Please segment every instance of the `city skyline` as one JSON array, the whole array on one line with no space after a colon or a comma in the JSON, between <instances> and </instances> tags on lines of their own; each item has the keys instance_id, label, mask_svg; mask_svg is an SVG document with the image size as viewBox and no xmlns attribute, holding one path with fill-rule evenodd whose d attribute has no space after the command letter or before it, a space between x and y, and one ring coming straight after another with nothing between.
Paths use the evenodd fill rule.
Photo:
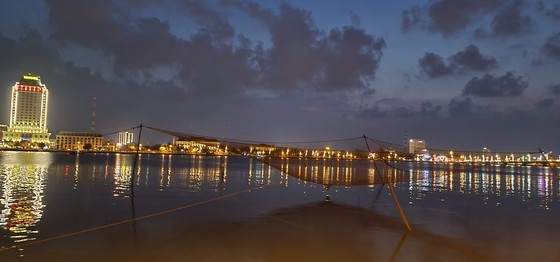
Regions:
<instances>
[{"instance_id":1,"label":"city skyline","mask_svg":"<svg viewBox=\"0 0 560 262\"><path fill-rule=\"evenodd\" d=\"M88 130L91 119L91 98L96 97L96 126L100 134L142 124L194 134L264 141L307 141L366 135L380 139L400 143L405 137L426 139L431 147L476 150L486 147L501 151L549 150L560 151L560 142L556 138L558 132L560 80L556 72L560 69L560 31L554 27L560 20L560 1L401 1L392 4L380 1L319 2L309 1L256 2L240 1L160 1L152 3L127 1L71 2L49 0L0 3L0 46L0 88L4 90L0 105L5 110L9 110L9 89L16 78L29 72L40 76L49 85L49 130L55 134L62 130ZM0 114L0 122L9 123L8 114Z\"/></svg>"}]
</instances>

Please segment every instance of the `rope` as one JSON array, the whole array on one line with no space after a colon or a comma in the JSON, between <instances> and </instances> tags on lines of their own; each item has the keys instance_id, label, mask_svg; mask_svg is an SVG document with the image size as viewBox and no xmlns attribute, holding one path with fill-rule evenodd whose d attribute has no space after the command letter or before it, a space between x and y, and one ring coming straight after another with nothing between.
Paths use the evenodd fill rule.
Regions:
<instances>
[{"instance_id":1,"label":"rope","mask_svg":"<svg viewBox=\"0 0 560 262\"><path fill-rule=\"evenodd\" d=\"M360 137L354 137L322 140L302 141L267 141L251 140L228 138L216 136L204 136L204 135L175 131L149 126L144 126L142 127L173 136L180 137L199 137L218 140L222 142L245 144L263 144L286 145L313 144L343 142L362 139L368 140L380 146L384 150L389 150L390 147L404 148L405 145L373 138L364 135ZM485 153L481 151L455 150L436 148L426 148L427 150L445 152L452 151L465 154L474 153ZM520 151L514 152L496 151L492 154L507 154L511 153L516 154L533 154L542 153L539 151ZM106 136L129 130L133 130L141 126L136 126L129 128L120 130L104 134L102 136ZM369 147L369 144L365 144Z\"/></svg>"},{"instance_id":2,"label":"rope","mask_svg":"<svg viewBox=\"0 0 560 262\"><path fill-rule=\"evenodd\" d=\"M383 159L382 160L383 168L387 182L390 191L395 204L398 210L402 220L408 232L411 232L412 230L405 215L393 189L391 178L389 175L388 169L387 169L386 165L385 165L387 161ZM374 162L374 166L377 172L378 172L377 167L375 164L375 160ZM369 144L368 147L368 153L372 153L369 149ZM366 139L366 143L367 145L367 141ZM365 134L364 137L365 139Z\"/></svg>"},{"instance_id":3,"label":"rope","mask_svg":"<svg viewBox=\"0 0 560 262\"><path fill-rule=\"evenodd\" d=\"M141 126L137 126L129 128L116 131L104 134L101 135L103 136L107 136L119 133L125 131L133 130L140 127Z\"/></svg>"},{"instance_id":4,"label":"rope","mask_svg":"<svg viewBox=\"0 0 560 262\"><path fill-rule=\"evenodd\" d=\"M186 133L162 129L148 126L144 126L144 127L167 134L174 136L183 137L201 137L218 140L226 142L239 143L262 144L280 144L284 145L289 144L313 144L322 143L341 142L355 140L360 139L363 137L358 137L335 139L328 140L306 141L267 141L247 140L227 138L212 136L205 136L197 134Z\"/></svg>"}]
</instances>

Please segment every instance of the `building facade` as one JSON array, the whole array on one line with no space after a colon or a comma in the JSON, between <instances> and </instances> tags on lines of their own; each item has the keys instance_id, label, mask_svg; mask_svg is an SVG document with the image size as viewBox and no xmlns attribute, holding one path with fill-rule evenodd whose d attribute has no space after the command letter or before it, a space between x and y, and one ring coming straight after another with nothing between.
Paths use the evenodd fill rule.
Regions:
<instances>
[{"instance_id":1,"label":"building facade","mask_svg":"<svg viewBox=\"0 0 560 262\"><path fill-rule=\"evenodd\" d=\"M86 150L90 146L85 146L88 144L92 146L89 150L97 151L101 150L104 146L103 135L89 132L71 132L61 131L56 137L56 150Z\"/></svg>"},{"instance_id":2,"label":"building facade","mask_svg":"<svg viewBox=\"0 0 560 262\"><path fill-rule=\"evenodd\" d=\"M179 150L183 150L188 153L200 154L201 153L221 153L220 144L219 140L200 137L173 137L173 145L177 147Z\"/></svg>"},{"instance_id":3,"label":"building facade","mask_svg":"<svg viewBox=\"0 0 560 262\"><path fill-rule=\"evenodd\" d=\"M126 131L122 131L118 133L118 143L121 145L126 145L130 144L134 142L133 137L134 134L131 132Z\"/></svg>"},{"instance_id":4,"label":"building facade","mask_svg":"<svg viewBox=\"0 0 560 262\"><path fill-rule=\"evenodd\" d=\"M7 131L3 131L3 140L13 142L49 143L50 134L47 128L48 89L41 81L40 76L29 75L22 76L21 80L13 85L11 95L10 122Z\"/></svg>"},{"instance_id":5,"label":"building facade","mask_svg":"<svg viewBox=\"0 0 560 262\"><path fill-rule=\"evenodd\" d=\"M427 152L426 148L426 144L425 140L415 139L411 139L409 140L408 153L413 154L422 154Z\"/></svg>"}]
</instances>

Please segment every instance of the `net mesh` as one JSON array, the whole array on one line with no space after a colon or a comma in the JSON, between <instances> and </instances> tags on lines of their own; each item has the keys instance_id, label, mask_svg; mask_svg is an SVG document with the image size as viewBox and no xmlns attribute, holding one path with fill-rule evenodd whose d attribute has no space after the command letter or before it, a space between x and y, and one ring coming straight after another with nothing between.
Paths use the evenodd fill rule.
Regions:
<instances>
[{"instance_id":1,"label":"net mesh","mask_svg":"<svg viewBox=\"0 0 560 262\"><path fill-rule=\"evenodd\" d=\"M163 129L154 127L144 126L146 128L174 137L174 141L196 141L200 144L213 145L213 151L204 152L219 155L238 155L250 157L279 170L284 173L302 180L327 186L334 185L349 186L372 185L387 183L403 183L419 179L415 168L411 168L411 163L429 163L429 169L441 171L441 175L447 172L471 172L490 164L487 160L520 159L524 157L531 159L543 152L499 152L477 151L457 151L422 147L412 150L409 141L404 141L400 144L379 140L365 136L327 140L305 141L257 141L207 136ZM430 157L429 161L422 159L423 155ZM441 160L441 163L433 164Z\"/></svg>"}]
</instances>

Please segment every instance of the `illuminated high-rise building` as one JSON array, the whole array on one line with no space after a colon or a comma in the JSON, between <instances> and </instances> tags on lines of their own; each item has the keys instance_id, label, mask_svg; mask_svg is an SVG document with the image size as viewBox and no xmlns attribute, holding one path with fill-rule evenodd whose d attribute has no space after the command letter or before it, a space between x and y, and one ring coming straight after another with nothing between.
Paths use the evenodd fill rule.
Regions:
<instances>
[{"instance_id":1,"label":"illuminated high-rise building","mask_svg":"<svg viewBox=\"0 0 560 262\"><path fill-rule=\"evenodd\" d=\"M409 151L407 151L411 154L418 154L425 153L426 151L426 144L425 140L415 139L410 139L409 142L409 148L408 146Z\"/></svg>"},{"instance_id":2,"label":"illuminated high-rise building","mask_svg":"<svg viewBox=\"0 0 560 262\"><path fill-rule=\"evenodd\" d=\"M122 131L118 133L118 143L121 145L127 145L134 142L133 139L133 133L131 132L126 131Z\"/></svg>"},{"instance_id":3,"label":"illuminated high-rise building","mask_svg":"<svg viewBox=\"0 0 560 262\"><path fill-rule=\"evenodd\" d=\"M21 80L13 85L11 95L10 120L9 126L7 131L3 131L3 137L4 141L11 141L16 142L21 141L35 143L48 143L50 136L47 127L48 90L45 84L42 83L40 77L29 74L22 76Z\"/></svg>"}]
</instances>

